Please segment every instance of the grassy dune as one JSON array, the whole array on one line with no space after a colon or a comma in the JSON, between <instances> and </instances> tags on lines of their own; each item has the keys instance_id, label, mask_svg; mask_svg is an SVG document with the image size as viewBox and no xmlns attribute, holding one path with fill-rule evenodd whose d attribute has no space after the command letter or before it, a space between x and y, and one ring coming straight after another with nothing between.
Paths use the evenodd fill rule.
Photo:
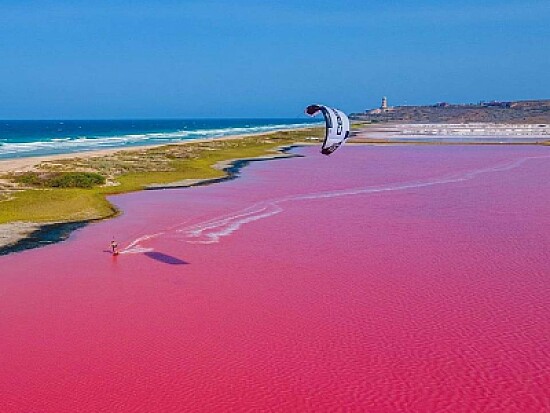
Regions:
<instances>
[{"instance_id":1,"label":"grassy dune","mask_svg":"<svg viewBox=\"0 0 550 413\"><path fill-rule=\"evenodd\" d=\"M110 195L140 190L150 184L166 184L187 179L206 179L224 176L224 172L212 167L219 162L229 160L258 157L274 153L278 147L301 142L307 139L319 139L322 135L321 129L317 128L250 136L237 139L217 140L176 145L169 145L139 150L120 151L110 155L91 157L79 157L42 163L37 166L35 173L37 179L75 172L97 173L106 179L107 184L88 188L45 188L36 183L34 177L23 177L13 174L1 177L17 185L3 192L4 200L0 199L0 224L16 221L47 222L64 222L105 218L116 214L116 210L105 198Z\"/></svg>"}]
</instances>

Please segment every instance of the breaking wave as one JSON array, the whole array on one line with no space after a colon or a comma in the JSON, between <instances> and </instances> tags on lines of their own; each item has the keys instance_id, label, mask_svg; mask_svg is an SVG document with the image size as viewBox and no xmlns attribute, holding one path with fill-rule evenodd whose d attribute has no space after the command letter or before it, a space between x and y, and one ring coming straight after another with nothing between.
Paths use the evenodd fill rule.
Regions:
<instances>
[{"instance_id":1,"label":"breaking wave","mask_svg":"<svg viewBox=\"0 0 550 413\"><path fill-rule=\"evenodd\" d=\"M316 124L308 123L294 123L290 124L277 124L258 126L252 126L188 130L181 130L170 132L165 132L103 136L91 136L61 137L44 140L40 140L29 142L10 142L5 139L0 139L0 156L5 158L16 156L43 155L55 153L68 153L109 148L171 143L204 138L210 138L267 132L281 130L310 127Z\"/></svg>"}]
</instances>

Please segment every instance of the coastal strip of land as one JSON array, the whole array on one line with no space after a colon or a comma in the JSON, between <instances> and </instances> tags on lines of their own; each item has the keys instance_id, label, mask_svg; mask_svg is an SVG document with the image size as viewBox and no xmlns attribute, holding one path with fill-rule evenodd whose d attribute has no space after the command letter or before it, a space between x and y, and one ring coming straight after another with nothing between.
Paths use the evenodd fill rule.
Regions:
<instances>
[{"instance_id":1,"label":"coastal strip of land","mask_svg":"<svg viewBox=\"0 0 550 413\"><path fill-rule=\"evenodd\" d=\"M44 228L54 228L57 234L66 234L66 231L58 231L59 225L68 224L72 228L89 222L116 216L119 212L108 200L107 196L140 190L190 186L222 180L231 174L231 165L237 160L266 159L288 156L282 149L294 145L319 144L325 136L323 128L315 127L257 134L195 140L175 144L104 150L39 157L13 159L0 161L0 252L8 246L21 245L22 240L29 239L32 245L40 245L40 240L33 241L37 234L45 234ZM550 125L460 124L374 124L355 122L349 143L365 144L550 144Z\"/></svg>"},{"instance_id":2,"label":"coastal strip of land","mask_svg":"<svg viewBox=\"0 0 550 413\"><path fill-rule=\"evenodd\" d=\"M229 174L226 170L234 160L251 159L269 159L289 155L283 153L283 148L298 144L318 143L325 136L321 127L210 139L203 139L167 145L159 145L126 149L115 149L32 158L23 158L0 161L0 249L20 243L23 239L31 237L45 226L68 223L83 223L115 216L119 213L106 197L112 195L153 188L191 186L202 182L222 179Z\"/></svg>"}]
</instances>

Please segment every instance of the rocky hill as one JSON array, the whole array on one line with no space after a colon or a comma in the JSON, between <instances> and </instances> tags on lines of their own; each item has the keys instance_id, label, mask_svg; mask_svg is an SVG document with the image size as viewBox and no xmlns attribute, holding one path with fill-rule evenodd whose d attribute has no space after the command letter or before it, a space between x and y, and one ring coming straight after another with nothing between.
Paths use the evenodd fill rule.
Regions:
<instances>
[{"instance_id":1,"label":"rocky hill","mask_svg":"<svg viewBox=\"0 0 550 413\"><path fill-rule=\"evenodd\" d=\"M475 104L453 104L441 103L429 106L398 106L371 110L360 113L354 113L350 115L351 120L365 121L375 123L450 123L454 124L469 123L524 124L550 124L550 100L531 100L529 101L501 102L494 102Z\"/></svg>"}]
</instances>

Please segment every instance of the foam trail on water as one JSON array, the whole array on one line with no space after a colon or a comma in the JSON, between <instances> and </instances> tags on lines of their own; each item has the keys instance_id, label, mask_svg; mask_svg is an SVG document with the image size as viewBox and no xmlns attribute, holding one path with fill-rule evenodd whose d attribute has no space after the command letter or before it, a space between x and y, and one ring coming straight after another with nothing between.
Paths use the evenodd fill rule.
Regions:
<instances>
[{"instance_id":1,"label":"foam trail on water","mask_svg":"<svg viewBox=\"0 0 550 413\"><path fill-rule=\"evenodd\" d=\"M248 208L248 212L241 213L221 219L209 221L206 223L197 225L192 227L179 230L177 232L182 233L189 238L197 238L197 241L189 240L188 242L208 244L218 242L220 237L226 236L238 230L241 226L261 219L270 217L284 211L276 202L263 202L256 204L250 208Z\"/></svg>"},{"instance_id":2,"label":"foam trail on water","mask_svg":"<svg viewBox=\"0 0 550 413\"><path fill-rule=\"evenodd\" d=\"M377 186L363 187L296 195L270 200L262 201L244 209L190 226L174 230L178 235L183 237L186 242L206 244L218 243L222 237L228 236L239 229L244 225L273 216L283 211L281 204L309 200L333 198L414 189L446 184L463 182L471 180L483 174L508 171L518 167L529 160L550 158L546 156L539 157L526 157L508 163L445 176L422 180ZM141 252L139 243L166 234L162 232L157 234L144 236L132 242L125 251L130 252Z\"/></svg>"},{"instance_id":3,"label":"foam trail on water","mask_svg":"<svg viewBox=\"0 0 550 413\"><path fill-rule=\"evenodd\" d=\"M150 252L154 250L153 248L145 248L139 245L142 242L154 238L158 237L166 233L164 231L154 234L148 234L140 237L131 242L128 246L121 251L120 254L134 254L139 253Z\"/></svg>"}]
</instances>

